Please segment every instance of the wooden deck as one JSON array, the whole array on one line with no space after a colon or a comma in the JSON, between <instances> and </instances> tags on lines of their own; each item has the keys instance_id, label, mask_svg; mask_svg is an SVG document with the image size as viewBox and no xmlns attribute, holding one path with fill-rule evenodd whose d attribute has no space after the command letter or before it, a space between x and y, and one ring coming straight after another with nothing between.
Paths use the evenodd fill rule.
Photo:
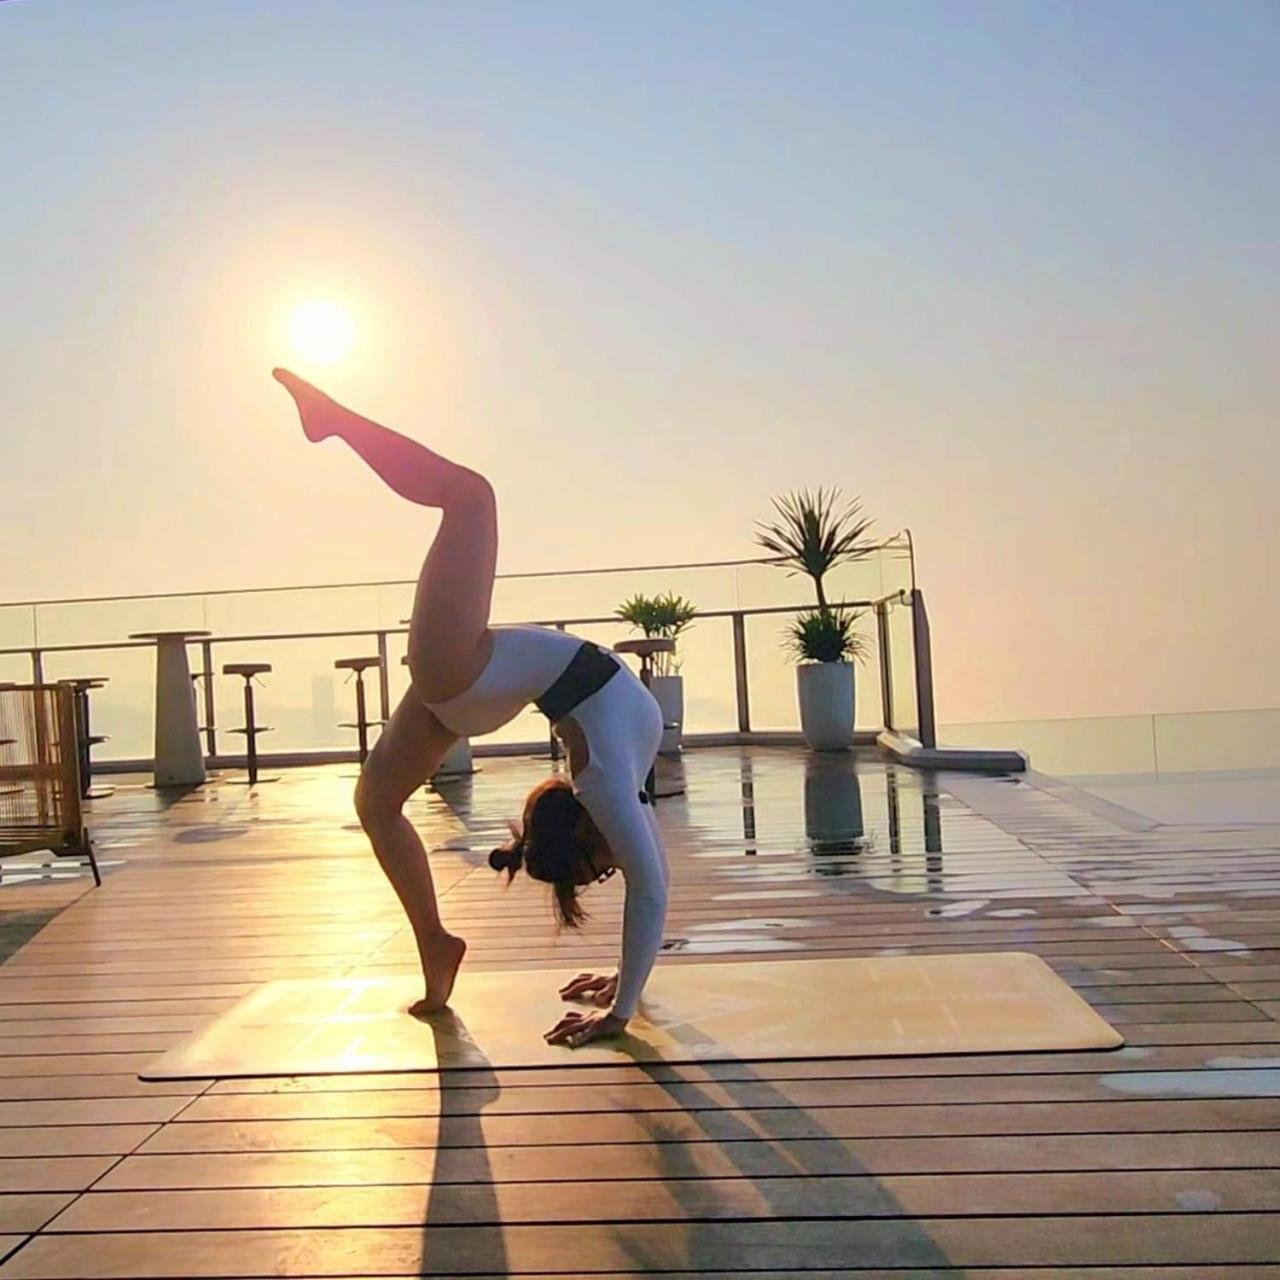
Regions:
<instances>
[{"instance_id":1,"label":"wooden deck","mask_svg":"<svg viewBox=\"0 0 1280 1280\"><path fill-rule=\"evenodd\" d=\"M1017 949L1040 953L1128 1038L1116 1052L552 1070L141 1084L138 1069L264 979L412 970L411 942L350 813L351 769L297 770L253 793L227 780L167 799L135 782L96 804L92 819L105 861L124 860L95 892L88 881L0 888L0 912L73 902L0 969L0 1278L630 1275L1165 1278L1251 1280L1280 1273L1280 829L1156 827L1081 807L1034 785L943 775L937 787L874 760L808 766L798 750L692 752L685 761L689 797L660 802L675 884L664 962ZM539 886L503 888L482 860L545 761L487 761L473 783L414 801L433 856L447 920L471 941L470 964L511 969L609 965L615 954L621 886L593 889L594 921L582 936L555 937ZM859 809L866 838L852 848Z\"/></svg>"}]
</instances>

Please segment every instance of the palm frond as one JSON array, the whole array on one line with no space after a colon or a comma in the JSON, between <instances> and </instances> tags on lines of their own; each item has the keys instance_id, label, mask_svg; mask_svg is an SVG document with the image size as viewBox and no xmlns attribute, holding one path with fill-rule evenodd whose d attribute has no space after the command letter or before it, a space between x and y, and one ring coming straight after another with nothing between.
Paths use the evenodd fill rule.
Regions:
<instances>
[{"instance_id":1,"label":"palm frond","mask_svg":"<svg viewBox=\"0 0 1280 1280\"><path fill-rule=\"evenodd\" d=\"M804 489L782 495L772 500L779 519L771 522L757 522L756 543L775 556L789 574L805 574L813 580L818 590L820 604L825 604L821 581L830 570L841 564L857 561L873 553L880 544L866 536L874 521L861 515L861 499L856 497L844 502L839 488L820 488L815 491Z\"/></svg>"}]
</instances>

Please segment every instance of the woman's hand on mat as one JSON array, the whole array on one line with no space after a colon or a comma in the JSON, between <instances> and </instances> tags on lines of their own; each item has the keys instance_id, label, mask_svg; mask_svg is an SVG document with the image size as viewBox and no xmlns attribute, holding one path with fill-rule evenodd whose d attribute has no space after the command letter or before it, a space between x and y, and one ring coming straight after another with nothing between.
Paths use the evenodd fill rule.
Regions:
<instances>
[{"instance_id":1,"label":"woman's hand on mat","mask_svg":"<svg viewBox=\"0 0 1280 1280\"><path fill-rule=\"evenodd\" d=\"M582 973L559 990L560 997L567 1001L580 999L606 1008L612 1004L616 996L618 980L616 975L608 976Z\"/></svg>"},{"instance_id":2,"label":"woman's hand on mat","mask_svg":"<svg viewBox=\"0 0 1280 1280\"><path fill-rule=\"evenodd\" d=\"M567 1013L544 1037L547 1043L575 1048L596 1040L621 1034L626 1028L628 1021L611 1013L597 1014L585 1014L577 1011Z\"/></svg>"}]
</instances>

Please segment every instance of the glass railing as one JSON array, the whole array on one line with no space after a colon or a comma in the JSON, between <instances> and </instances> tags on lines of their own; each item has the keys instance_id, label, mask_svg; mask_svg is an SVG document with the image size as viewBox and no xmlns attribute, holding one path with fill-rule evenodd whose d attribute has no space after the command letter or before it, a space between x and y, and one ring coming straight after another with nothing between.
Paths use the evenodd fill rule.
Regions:
<instances>
[{"instance_id":1,"label":"glass railing","mask_svg":"<svg viewBox=\"0 0 1280 1280\"><path fill-rule=\"evenodd\" d=\"M1062 777L1137 775L1160 777L1178 774L1215 773L1280 769L1280 709L1250 710L951 724L939 728L942 743L970 747L1017 747L1027 752L1036 770Z\"/></svg>"},{"instance_id":2,"label":"glass railing","mask_svg":"<svg viewBox=\"0 0 1280 1280\"><path fill-rule=\"evenodd\" d=\"M881 715L884 726L927 747L936 746L933 709L930 640L923 596L918 587L899 590L876 601L874 608L877 626L878 658L882 692Z\"/></svg>"},{"instance_id":3,"label":"glass railing","mask_svg":"<svg viewBox=\"0 0 1280 1280\"><path fill-rule=\"evenodd\" d=\"M901 594L884 601L881 637L883 648L882 665L887 671L884 719L886 726L918 741L920 736L918 699L915 686L916 674L915 639L911 599L908 594Z\"/></svg>"},{"instance_id":4,"label":"glass railing","mask_svg":"<svg viewBox=\"0 0 1280 1280\"><path fill-rule=\"evenodd\" d=\"M220 674L226 663L256 661L273 665L256 692L258 719L275 730L261 745L270 753L352 748L355 736L338 723L352 719L354 695L333 663L340 658L383 654L386 667L371 688L372 715L386 715L408 688L404 656L414 582L389 582L0 605L0 682L102 676L110 682L92 694L93 729L110 737L95 753L97 760L146 759L152 751L155 654L150 643L129 641L131 633L192 628L213 633L208 641L192 640L188 655L197 679L197 702L209 754L235 753L242 741L224 734L241 723L241 680ZM701 614L679 640L680 671L685 677L686 733L734 733L745 723L753 730L797 730L798 720L793 663L780 644L787 622L813 601L811 584L767 561L748 561L500 576L495 586L493 616L496 623L529 622L558 625L608 646L635 633L613 615L620 602L637 593L675 592L691 599ZM881 728L880 665L872 601L914 586L911 538L905 532L887 540L875 554L827 575L827 596L861 607L871 657L859 670L858 728ZM499 744L544 742L547 722L530 710L493 737Z\"/></svg>"}]
</instances>

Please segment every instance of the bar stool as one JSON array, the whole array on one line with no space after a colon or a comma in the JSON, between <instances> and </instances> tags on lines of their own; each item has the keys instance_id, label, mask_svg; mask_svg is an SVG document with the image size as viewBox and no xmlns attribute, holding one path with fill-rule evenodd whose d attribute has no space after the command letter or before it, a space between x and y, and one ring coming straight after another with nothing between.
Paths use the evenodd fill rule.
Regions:
<instances>
[{"instance_id":1,"label":"bar stool","mask_svg":"<svg viewBox=\"0 0 1280 1280\"><path fill-rule=\"evenodd\" d=\"M247 785L254 786L260 781L265 782L277 781L278 777L259 779L258 766L257 739L259 734L274 731L271 726L259 726L256 720L253 682L255 677L272 670L271 664L261 663L227 663L222 668L223 675L238 676L244 678L244 699L245 723L243 727L231 729L231 733L244 735L246 740Z\"/></svg>"},{"instance_id":2,"label":"bar stool","mask_svg":"<svg viewBox=\"0 0 1280 1280\"><path fill-rule=\"evenodd\" d=\"M15 794L21 789L14 787L0 787L0 796ZM4 737L0 737L0 749L6 747L14 744L17 740L13 738ZM16 682L8 681L0 681L0 692L16 687ZM4 752L0 750L0 757Z\"/></svg>"},{"instance_id":3,"label":"bar stool","mask_svg":"<svg viewBox=\"0 0 1280 1280\"><path fill-rule=\"evenodd\" d=\"M366 697L363 682L363 675L366 670L381 668L381 658L375 657L355 657L336 660L334 664L335 669L351 671L355 674L357 702L356 722L350 723L343 723L339 726L358 730L359 748L359 760L362 766L368 757L369 745L368 739L370 727L383 725L383 721L370 719L367 714Z\"/></svg>"},{"instance_id":4,"label":"bar stool","mask_svg":"<svg viewBox=\"0 0 1280 1280\"><path fill-rule=\"evenodd\" d=\"M659 637L645 638L620 641L612 647L615 653L639 657L641 666L640 679L646 688L650 688L654 674L654 660L657 654L675 653L676 647L675 639ZM651 801L657 798L663 798L667 795L681 794L683 787L673 791L665 792L662 797L656 795L656 762L646 778L646 793ZM677 724L663 720L664 730L675 729Z\"/></svg>"},{"instance_id":5,"label":"bar stool","mask_svg":"<svg viewBox=\"0 0 1280 1280\"><path fill-rule=\"evenodd\" d=\"M472 775L477 772L474 763L469 739L461 736L446 754L433 775L431 781L447 781ZM401 658L401 665L408 666L408 654Z\"/></svg>"},{"instance_id":6,"label":"bar stool","mask_svg":"<svg viewBox=\"0 0 1280 1280\"><path fill-rule=\"evenodd\" d=\"M113 794L114 788L93 789L91 785L91 774L92 768L91 753L92 747L110 740L108 735L96 735L91 732L90 691L104 687L110 681L105 677L80 677L59 681L72 689L82 798L101 798Z\"/></svg>"}]
</instances>

